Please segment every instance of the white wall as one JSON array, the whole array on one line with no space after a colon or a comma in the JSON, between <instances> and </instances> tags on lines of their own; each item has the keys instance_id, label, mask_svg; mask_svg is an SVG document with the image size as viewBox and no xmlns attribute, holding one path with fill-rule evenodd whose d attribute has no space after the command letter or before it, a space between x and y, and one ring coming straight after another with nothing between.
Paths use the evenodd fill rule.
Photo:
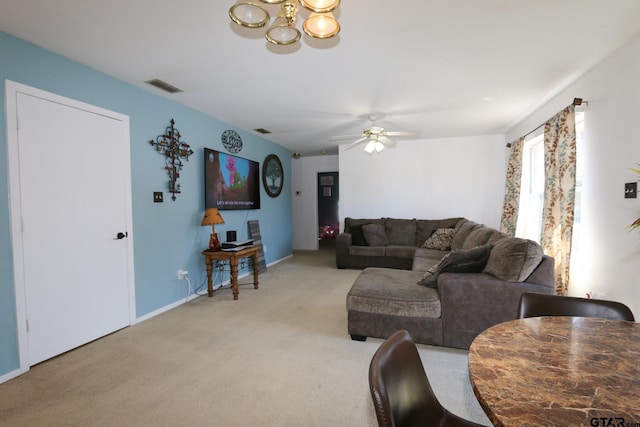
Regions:
<instances>
[{"instance_id":1,"label":"white wall","mask_svg":"<svg viewBox=\"0 0 640 427\"><path fill-rule=\"evenodd\" d=\"M511 141L531 130L571 103L574 97L584 98L589 104L585 111L585 173L581 248L583 254L579 269L573 264L569 294L583 296L589 290L607 299L618 300L630 306L636 318L640 320L640 231L630 232L624 227L640 216L640 202L636 199L624 199L624 183L638 180L638 176L627 170L640 162L640 37L637 37L521 122L507 132L507 139Z\"/></svg>"},{"instance_id":2,"label":"white wall","mask_svg":"<svg viewBox=\"0 0 640 427\"><path fill-rule=\"evenodd\" d=\"M332 155L322 156L304 157L297 159L292 159L292 178L291 182L293 219L293 233L292 246L294 250L318 250L317 173L322 172L338 172L338 155ZM339 198L342 200L342 193Z\"/></svg>"},{"instance_id":3,"label":"white wall","mask_svg":"<svg viewBox=\"0 0 640 427\"><path fill-rule=\"evenodd\" d=\"M340 187L340 218L342 229L345 217L365 218L386 217L435 219L461 216L497 228L499 224L503 199L506 149L504 135L431 139L399 142L398 146L373 155L367 155L361 146L350 150L340 149L339 157Z\"/></svg>"}]
</instances>

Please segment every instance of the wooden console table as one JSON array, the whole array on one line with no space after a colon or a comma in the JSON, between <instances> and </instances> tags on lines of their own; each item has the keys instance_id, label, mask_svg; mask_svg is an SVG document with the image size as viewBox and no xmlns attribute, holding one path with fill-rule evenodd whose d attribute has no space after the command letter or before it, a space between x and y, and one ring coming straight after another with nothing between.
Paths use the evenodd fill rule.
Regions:
<instances>
[{"instance_id":1,"label":"wooden console table","mask_svg":"<svg viewBox=\"0 0 640 427\"><path fill-rule=\"evenodd\" d=\"M212 298L213 294L212 272L214 260L221 261L228 261L230 265L230 273L233 296L233 300L237 300L239 292L238 285L238 259L252 257L253 263L254 289L258 289L258 255L259 245L248 246L236 251L227 251L219 250L215 251L208 249L202 252L205 258L205 262L207 271L208 289L208 296Z\"/></svg>"}]
</instances>

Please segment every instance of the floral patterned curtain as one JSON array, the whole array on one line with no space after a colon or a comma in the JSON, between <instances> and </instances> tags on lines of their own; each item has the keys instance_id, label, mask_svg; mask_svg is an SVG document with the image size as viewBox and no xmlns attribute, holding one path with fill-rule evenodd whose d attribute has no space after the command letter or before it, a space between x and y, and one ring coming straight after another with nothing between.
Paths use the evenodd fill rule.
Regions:
<instances>
[{"instance_id":1,"label":"floral patterned curtain","mask_svg":"<svg viewBox=\"0 0 640 427\"><path fill-rule=\"evenodd\" d=\"M550 119L545 124L544 134L545 168L545 188L542 221L542 228L541 243L546 254L555 258L555 273L556 293L560 295L566 295L568 290L571 247L574 215L576 156L575 107L570 105Z\"/></svg>"},{"instance_id":2,"label":"floral patterned curtain","mask_svg":"<svg viewBox=\"0 0 640 427\"><path fill-rule=\"evenodd\" d=\"M500 231L511 236L515 235L519 207L522 169L523 148L525 137L522 137L511 143L511 152L507 167L505 190L502 215L500 227Z\"/></svg>"}]
</instances>

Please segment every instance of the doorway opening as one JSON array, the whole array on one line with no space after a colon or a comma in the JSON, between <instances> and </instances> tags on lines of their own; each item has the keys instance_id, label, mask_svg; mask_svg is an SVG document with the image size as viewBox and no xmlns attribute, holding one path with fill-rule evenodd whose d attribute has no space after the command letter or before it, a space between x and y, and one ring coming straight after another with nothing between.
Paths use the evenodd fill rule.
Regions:
<instances>
[{"instance_id":1,"label":"doorway opening","mask_svg":"<svg viewBox=\"0 0 640 427\"><path fill-rule=\"evenodd\" d=\"M339 219L338 215L339 193L339 172L319 172L317 178L317 187L318 225L317 223L319 246L322 247L327 245L331 246L339 231Z\"/></svg>"}]
</instances>

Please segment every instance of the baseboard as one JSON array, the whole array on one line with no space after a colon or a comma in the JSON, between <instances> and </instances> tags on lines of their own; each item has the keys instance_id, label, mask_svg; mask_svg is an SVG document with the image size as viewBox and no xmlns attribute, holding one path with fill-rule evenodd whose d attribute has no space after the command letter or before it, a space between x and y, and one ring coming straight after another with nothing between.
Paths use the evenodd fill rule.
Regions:
<instances>
[{"instance_id":1,"label":"baseboard","mask_svg":"<svg viewBox=\"0 0 640 427\"><path fill-rule=\"evenodd\" d=\"M175 302L160 308L154 311L140 317L136 318L136 324L141 322L149 319L170 310L175 308L183 304L201 296L197 294L191 294L188 298L179 300Z\"/></svg>"},{"instance_id":2,"label":"baseboard","mask_svg":"<svg viewBox=\"0 0 640 427\"><path fill-rule=\"evenodd\" d=\"M25 371L24 372L19 369L16 369L0 376L0 384L10 380L23 374Z\"/></svg>"},{"instance_id":3,"label":"baseboard","mask_svg":"<svg viewBox=\"0 0 640 427\"><path fill-rule=\"evenodd\" d=\"M293 254L288 255L280 259L275 261L268 264L267 263L267 267L269 267L279 263L283 261L293 257Z\"/></svg>"},{"instance_id":4,"label":"baseboard","mask_svg":"<svg viewBox=\"0 0 640 427\"><path fill-rule=\"evenodd\" d=\"M196 298L203 296L194 293L190 295L186 300L182 299L151 312L144 315L140 317L136 318L136 323L142 322L179 306ZM271 263L267 264L267 268L268 267L272 266L292 257L294 255L289 255ZM238 279L253 275L253 271L248 271L238 275ZM230 285L230 280L225 280L224 282L220 283L216 289Z\"/></svg>"}]
</instances>

